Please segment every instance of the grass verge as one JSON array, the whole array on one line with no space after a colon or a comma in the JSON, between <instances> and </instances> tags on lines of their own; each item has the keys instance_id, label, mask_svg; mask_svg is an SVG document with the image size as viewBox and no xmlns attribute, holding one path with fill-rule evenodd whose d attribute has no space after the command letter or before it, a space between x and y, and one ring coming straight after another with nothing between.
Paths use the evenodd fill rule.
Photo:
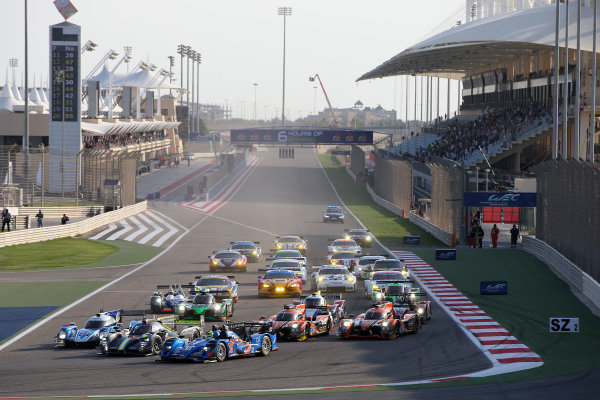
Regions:
<instances>
[{"instance_id":1,"label":"grass verge","mask_svg":"<svg viewBox=\"0 0 600 400\"><path fill-rule=\"evenodd\" d=\"M457 255L457 261L436 261L432 250L418 250L414 252L435 268L458 289L521 341L539 354L544 359L544 365L538 368L490 377L463 381L456 384L475 384L535 379L573 374L600 368L600 351L597 346L600 341L600 318L594 315L570 290L568 285L551 272L547 265L524 251L505 249L483 249L479 250L459 249ZM579 317L581 333L549 333L549 317ZM486 280L508 280L508 295L486 296L478 294L480 282Z\"/></svg>"},{"instance_id":2,"label":"grass verge","mask_svg":"<svg viewBox=\"0 0 600 400\"><path fill-rule=\"evenodd\" d=\"M375 203L363 185L355 184L342 166L338 165L335 157L327 154L319 154L318 159L344 202L348 207L372 232L384 245L396 248L408 246L402 243L403 236L421 236L421 247L446 247L443 243L425 231L413 224L407 219L399 217L391 212Z\"/></svg>"},{"instance_id":3,"label":"grass verge","mask_svg":"<svg viewBox=\"0 0 600 400\"><path fill-rule=\"evenodd\" d=\"M61 307L67 305L91 292L107 282L101 281L55 281L51 282L0 282L0 304L4 307L10 307L51 306L57 306Z\"/></svg>"}]
</instances>

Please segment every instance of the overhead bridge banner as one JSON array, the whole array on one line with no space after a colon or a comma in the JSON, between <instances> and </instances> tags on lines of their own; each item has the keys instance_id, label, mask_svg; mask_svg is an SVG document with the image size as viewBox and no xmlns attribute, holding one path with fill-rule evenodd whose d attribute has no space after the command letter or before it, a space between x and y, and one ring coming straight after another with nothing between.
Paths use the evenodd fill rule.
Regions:
<instances>
[{"instance_id":1,"label":"overhead bridge banner","mask_svg":"<svg viewBox=\"0 0 600 400\"><path fill-rule=\"evenodd\" d=\"M464 192L464 205L474 207L490 206L501 207L536 207L536 200L537 198L536 193L515 193L479 192Z\"/></svg>"},{"instance_id":2,"label":"overhead bridge banner","mask_svg":"<svg viewBox=\"0 0 600 400\"><path fill-rule=\"evenodd\" d=\"M373 131L322 130L297 129L240 129L231 131L230 139L232 143L298 144L347 144L362 145L373 144Z\"/></svg>"}]
</instances>

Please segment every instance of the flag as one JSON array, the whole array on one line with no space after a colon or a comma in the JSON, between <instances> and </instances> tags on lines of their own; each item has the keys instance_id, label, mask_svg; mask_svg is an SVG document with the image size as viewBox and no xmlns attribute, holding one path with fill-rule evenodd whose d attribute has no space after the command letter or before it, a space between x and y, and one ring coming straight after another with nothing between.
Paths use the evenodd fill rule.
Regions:
<instances>
[{"instance_id":1,"label":"flag","mask_svg":"<svg viewBox=\"0 0 600 400\"><path fill-rule=\"evenodd\" d=\"M481 147L480 145L479 147L481 155L485 156L485 154L482 148Z\"/></svg>"},{"instance_id":2,"label":"flag","mask_svg":"<svg viewBox=\"0 0 600 400\"><path fill-rule=\"evenodd\" d=\"M55 0L54 3L55 6L59 12L63 17L66 20L79 11L75 8L75 7L70 0Z\"/></svg>"},{"instance_id":3,"label":"flag","mask_svg":"<svg viewBox=\"0 0 600 400\"><path fill-rule=\"evenodd\" d=\"M40 161L37 173L36 181L36 185L41 187L42 185L42 164Z\"/></svg>"}]
</instances>

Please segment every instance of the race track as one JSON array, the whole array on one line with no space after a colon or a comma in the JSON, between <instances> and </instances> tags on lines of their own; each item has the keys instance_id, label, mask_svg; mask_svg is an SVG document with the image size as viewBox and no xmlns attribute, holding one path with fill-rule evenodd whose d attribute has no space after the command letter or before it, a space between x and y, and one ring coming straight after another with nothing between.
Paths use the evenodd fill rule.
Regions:
<instances>
[{"instance_id":1,"label":"race track","mask_svg":"<svg viewBox=\"0 0 600 400\"><path fill-rule=\"evenodd\" d=\"M416 335L407 335L393 341L337 341L333 335L298 343L280 342L280 350L266 357L253 357L206 364L160 364L153 357L137 358L123 357L105 358L97 356L95 350L77 349L55 349L52 340L60 325L73 321L80 325L100 309L143 309L149 307L149 298L157 284L188 283L196 275L208 272L207 255L228 245L230 241L244 239L260 241L265 253L271 248L275 234L302 234L307 239L309 264L321 264L327 253L327 238L340 236L344 228L359 226L348 213L346 225L321 223L322 212L327 205L339 203L316 159L312 149L296 150L294 159L279 159L276 150L260 153L261 161L234 197L214 214L209 216L177 205L177 192L151 206L190 230L179 234L169 249L152 262L45 324L0 352L0 397L29 396L108 395L145 393L194 392L259 389L314 387L371 384L419 380L463 374L489 368L491 364L463 333L455 323L434 304L432 321ZM258 268L264 268L264 263L249 265L248 273L235 274L240 284L240 298L235 310L233 321L247 321L275 314L289 300L281 299L258 299L256 287ZM369 308L369 303L359 291L346 297L349 313L357 314ZM76 271L57 272L51 280L59 280ZM117 269L104 271L114 280ZM371 254L381 254L382 249L372 248ZM134 270L129 266L120 273Z\"/></svg>"}]
</instances>

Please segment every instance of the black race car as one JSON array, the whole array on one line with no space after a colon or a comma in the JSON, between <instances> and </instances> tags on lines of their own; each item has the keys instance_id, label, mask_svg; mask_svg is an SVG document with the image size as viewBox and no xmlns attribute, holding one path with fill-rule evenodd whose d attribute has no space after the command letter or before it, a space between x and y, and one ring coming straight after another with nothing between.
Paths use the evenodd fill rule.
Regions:
<instances>
[{"instance_id":1,"label":"black race car","mask_svg":"<svg viewBox=\"0 0 600 400\"><path fill-rule=\"evenodd\" d=\"M259 246L260 242L244 241L240 241L236 242L230 242L231 248L230 246L229 250L234 250L247 257L248 262L260 262L262 253L261 247Z\"/></svg>"},{"instance_id":2,"label":"black race car","mask_svg":"<svg viewBox=\"0 0 600 400\"><path fill-rule=\"evenodd\" d=\"M373 241L373 237L370 230L359 228L353 229L345 229L345 239L351 239L358 243L362 247L370 247Z\"/></svg>"},{"instance_id":3,"label":"black race car","mask_svg":"<svg viewBox=\"0 0 600 400\"><path fill-rule=\"evenodd\" d=\"M323 222L339 222L344 223L345 217L345 213L340 206L328 206L323 215Z\"/></svg>"}]
</instances>

